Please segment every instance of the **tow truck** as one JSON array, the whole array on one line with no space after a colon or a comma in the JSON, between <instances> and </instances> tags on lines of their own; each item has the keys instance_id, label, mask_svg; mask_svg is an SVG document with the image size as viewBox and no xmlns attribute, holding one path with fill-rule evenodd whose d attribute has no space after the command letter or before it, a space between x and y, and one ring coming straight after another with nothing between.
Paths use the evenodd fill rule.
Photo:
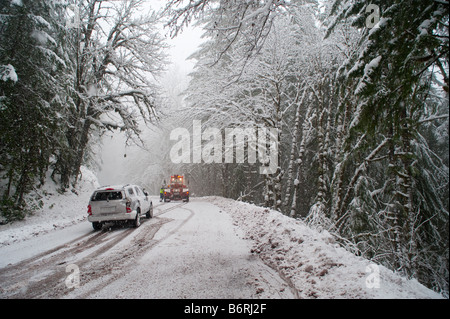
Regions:
<instances>
[{"instance_id":1,"label":"tow truck","mask_svg":"<svg viewBox=\"0 0 450 319\"><path fill-rule=\"evenodd\" d=\"M164 190L164 202L172 201L173 200L182 200L185 202L189 202L189 189L185 182L184 176L178 175L172 175L170 178L170 182L168 186Z\"/></svg>"}]
</instances>

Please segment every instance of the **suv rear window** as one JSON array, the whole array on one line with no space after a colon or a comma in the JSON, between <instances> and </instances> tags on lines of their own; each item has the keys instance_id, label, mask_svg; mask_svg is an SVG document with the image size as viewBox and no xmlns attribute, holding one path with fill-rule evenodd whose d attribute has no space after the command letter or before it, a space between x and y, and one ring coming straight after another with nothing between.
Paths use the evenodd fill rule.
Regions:
<instances>
[{"instance_id":1,"label":"suv rear window","mask_svg":"<svg viewBox=\"0 0 450 319\"><path fill-rule=\"evenodd\" d=\"M95 193L92 199L94 201L98 201L115 200L119 200L123 198L122 193L121 191L110 191L106 192L103 191Z\"/></svg>"}]
</instances>

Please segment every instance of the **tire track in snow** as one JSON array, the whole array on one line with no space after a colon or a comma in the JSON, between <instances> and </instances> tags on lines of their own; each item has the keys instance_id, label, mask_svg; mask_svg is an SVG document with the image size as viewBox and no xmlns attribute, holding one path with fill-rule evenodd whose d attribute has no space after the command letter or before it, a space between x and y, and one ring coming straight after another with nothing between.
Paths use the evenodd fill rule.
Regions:
<instances>
[{"instance_id":1,"label":"tire track in snow","mask_svg":"<svg viewBox=\"0 0 450 319\"><path fill-rule=\"evenodd\" d=\"M154 214L154 217L157 217L169 212L177 208L179 208L187 204L187 202L183 202L183 203L178 204L174 206L168 208L162 211L157 214ZM164 206L164 204L161 204L154 207L159 209L159 207Z\"/></svg>"},{"instance_id":2,"label":"tire track in snow","mask_svg":"<svg viewBox=\"0 0 450 319\"><path fill-rule=\"evenodd\" d=\"M88 270L83 272L81 280L85 286L78 291L76 290L69 294L69 298L88 298L123 276L130 266L137 261L139 257L153 248L178 231L195 213L187 208L181 208L192 212L183 222L161 239L157 240L154 239L155 234L159 231L162 226L167 223L173 221L173 219L158 217L168 212L187 204L183 203L166 209L159 213L154 215L154 219L159 221L146 231L140 231L127 246L121 249L109 258L104 260L93 260L87 267Z\"/></svg>"},{"instance_id":3,"label":"tire track in snow","mask_svg":"<svg viewBox=\"0 0 450 319\"><path fill-rule=\"evenodd\" d=\"M69 275L66 271L66 265L74 263L80 268L91 258L97 258L109 250L132 233L133 229L127 229L113 234L112 237L110 232L102 232L94 235L84 236L79 240L75 240L67 244L59 246L37 256L0 270L0 280L1 284L0 295L5 298L49 298L56 297L54 293L60 285L65 287L65 278ZM76 257L87 252L90 252L87 256L80 259Z\"/></svg>"},{"instance_id":4,"label":"tire track in snow","mask_svg":"<svg viewBox=\"0 0 450 319\"><path fill-rule=\"evenodd\" d=\"M85 281L93 281L98 279L102 279L100 283L91 284L92 287L85 287L80 295L75 290L74 293L77 298L85 299L106 287L116 280L122 277L125 271L127 273L128 266L137 261L138 258L164 241L171 236L178 232L195 214L192 210L184 207L187 203L183 203L164 210L158 214L153 216L161 219L161 223L156 227L152 227L149 232L140 232L133 240L130 246L122 251L126 251L126 254L117 254L103 264L93 267L96 269L100 269L103 275L95 277L96 270L90 273L92 274L84 274L85 278L81 279ZM159 240L154 240L154 236L164 224L174 221L172 218L157 217L176 209L177 208L181 208L190 212L190 215L184 220L180 224ZM105 278L105 270L110 270L109 274L107 274L107 278ZM86 278L90 276L92 277L90 279ZM75 296L69 296L73 299ZM93 268L89 265L89 269Z\"/></svg>"},{"instance_id":5,"label":"tire track in snow","mask_svg":"<svg viewBox=\"0 0 450 319\"><path fill-rule=\"evenodd\" d=\"M153 219L143 221L142 225L136 229L132 228L122 229L112 228L112 231L91 232L50 250L6 268L0 269L0 298L82 298L95 297L96 293L107 287L123 276L131 269L141 256L177 233L195 216L195 211L184 206L188 203L180 203L166 208L164 204L153 207L157 210ZM266 263L267 268L256 264L250 265L249 280L253 278L256 288L261 287L262 293L258 293L253 297L277 296L281 298L292 298L291 292L297 297L296 291L290 281ZM178 220L178 224L157 240L154 239L156 233L167 223L175 220L163 217L163 215L176 209L182 209L188 211L189 215ZM66 273L66 266L73 263L80 268L80 289L68 289L65 285L65 280L70 273ZM132 239L128 239L130 235L134 235ZM148 298L153 296L141 296Z\"/></svg>"},{"instance_id":6,"label":"tire track in snow","mask_svg":"<svg viewBox=\"0 0 450 319\"><path fill-rule=\"evenodd\" d=\"M81 280L89 281L107 275L116 269L128 259L135 260L132 255L150 248L156 244L151 242L155 234L163 225L171 220L159 216L187 204L183 203L163 210L154 216L150 221L144 220L139 228L132 228L122 229L114 227L98 232L91 232L66 243L15 264L0 269L0 298L55 298L63 296L70 291L65 287L65 280L69 274L65 272L68 264L76 264L80 269ZM132 240L132 246L124 248L111 258L100 258L132 234L136 234L136 239ZM162 205L154 207L160 210ZM92 268L87 271L88 266Z\"/></svg>"}]
</instances>

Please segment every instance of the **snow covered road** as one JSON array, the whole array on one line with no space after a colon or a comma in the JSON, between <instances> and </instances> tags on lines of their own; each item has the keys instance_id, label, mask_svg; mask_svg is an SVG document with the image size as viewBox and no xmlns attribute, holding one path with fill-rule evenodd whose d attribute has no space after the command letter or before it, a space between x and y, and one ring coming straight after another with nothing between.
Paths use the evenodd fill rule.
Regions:
<instances>
[{"instance_id":1,"label":"snow covered road","mask_svg":"<svg viewBox=\"0 0 450 319\"><path fill-rule=\"evenodd\" d=\"M219 197L192 198L190 203L160 203L154 198L154 216L151 220L142 219L142 224L138 229L111 225L105 225L101 231L95 232L89 223L80 216L74 216L79 222L54 230L33 235L27 232L22 233L20 225L2 230L6 244L0 245L0 298L159 298L196 299L279 298L283 299L312 298L442 298L438 294L426 288L415 280L409 280L388 269L356 256L339 246L328 232L311 229L304 222L287 217L278 212L253 205ZM24 224L24 229L41 229L30 225Z\"/></svg>"},{"instance_id":2,"label":"snow covered road","mask_svg":"<svg viewBox=\"0 0 450 319\"><path fill-rule=\"evenodd\" d=\"M90 224L86 222L21 242L2 247L0 251L0 298L295 298L296 291L292 289L288 280L284 279L252 253L248 242L242 239L230 216L208 201L194 199L189 204L171 203L155 206L155 217L142 223L137 229L114 226L105 228L99 232L93 232Z\"/></svg>"}]
</instances>

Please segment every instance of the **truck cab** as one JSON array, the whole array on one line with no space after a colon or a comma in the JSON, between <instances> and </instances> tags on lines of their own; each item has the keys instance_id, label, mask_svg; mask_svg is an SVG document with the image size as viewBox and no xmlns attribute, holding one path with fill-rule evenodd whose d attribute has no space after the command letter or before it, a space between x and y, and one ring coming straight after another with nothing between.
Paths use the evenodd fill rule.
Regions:
<instances>
[{"instance_id":1,"label":"truck cab","mask_svg":"<svg viewBox=\"0 0 450 319\"><path fill-rule=\"evenodd\" d=\"M180 175L172 175L170 179L170 182L168 186L164 190L164 202L165 202L173 200L182 200L186 202L189 202L189 189L185 181L184 176Z\"/></svg>"}]
</instances>

